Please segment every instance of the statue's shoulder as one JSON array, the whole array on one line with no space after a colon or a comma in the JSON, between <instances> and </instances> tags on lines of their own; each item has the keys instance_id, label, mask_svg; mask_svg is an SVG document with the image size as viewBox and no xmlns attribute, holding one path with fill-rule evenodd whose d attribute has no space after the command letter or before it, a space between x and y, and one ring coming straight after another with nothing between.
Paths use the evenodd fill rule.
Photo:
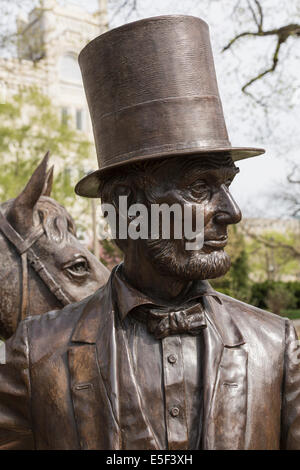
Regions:
<instances>
[{"instance_id":1,"label":"statue's shoulder","mask_svg":"<svg viewBox=\"0 0 300 470\"><path fill-rule=\"evenodd\" d=\"M248 328L263 331L265 327L269 332L272 331L280 333L284 332L287 319L271 312L259 308L223 294L218 293L225 307L236 323L241 325L242 328Z\"/></svg>"},{"instance_id":2,"label":"statue's shoulder","mask_svg":"<svg viewBox=\"0 0 300 470\"><path fill-rule=\"evenodd\" d=\"M32 316L28 316L24 321L27 325L27 329L31 335L35 335L39 336L47 334L54 334L58 330L64 330L71 329L74 327L89 301L89 299L95 295L95 294L86 298L78 302L72 303L66 306L59 310L52 310L46 313L39 315Z\"/></svg>"},{"instance_id":3,"label":"statue's shoulder","mask_svg":"<svg viewBox=\"0 0 300 470\"><path fill-rule=\"evenodd\" d=\"M103 286L90 296L78 302L67 305L63 309L50 311L44 314L35 316L30 316L21 323L26 323L26 327L29 347L33 354L38 352L44 354L50 354L55 351L67 349L70 345L72 341L72 337L75 330L89 311L99 310L103 299Z\"/></svg>"}]
</instances>

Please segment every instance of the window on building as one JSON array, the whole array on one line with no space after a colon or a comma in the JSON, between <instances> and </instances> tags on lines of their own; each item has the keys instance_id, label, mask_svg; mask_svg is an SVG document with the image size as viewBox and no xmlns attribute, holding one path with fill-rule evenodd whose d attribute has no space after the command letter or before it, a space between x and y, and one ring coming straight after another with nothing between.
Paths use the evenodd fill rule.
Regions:
<instances>
[{"instance_id":1,"label":"window on building","mask_svg":"<svg viewBox=\"0 0 300 470\"><path fill-rule=\"evenodd\" d=\"M74 54L70 52L64 55L60 58L59 67L59 76L62 81L65 81L76 84L80 84L82 83L81 74L76 54Z\"/></svg>"},{"instance_id":2,"label":"window on building","mask_svg":"<svg viewBox=\"0 0 300 470\"><path fill-rule=\"evenodd\" d=\"M69 115L69 111L67 107L62 107L61 112L61 121L63 125L67 125L68 123Z\"/></svg>"},{"instance_id":3,"label":"window on building","mask_svg":"<svg viewBox=\"0 0 300 470\"><path fill-rule=\"evenodd\" d=\"M77 109L76 112L76 128L79 130L84 130L83 113L83 109Z\"/></svg>"}]
</instances>

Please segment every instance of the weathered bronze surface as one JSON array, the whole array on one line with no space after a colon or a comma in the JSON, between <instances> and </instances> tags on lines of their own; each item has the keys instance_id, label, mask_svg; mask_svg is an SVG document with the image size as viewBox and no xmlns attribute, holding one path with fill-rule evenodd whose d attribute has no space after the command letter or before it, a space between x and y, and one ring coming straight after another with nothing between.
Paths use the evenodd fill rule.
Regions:
<instances>
[{"instance_id":1,"label":"weathered bronze surface","mask_svg":"<svg viewBox=\"0 0 300 470\"><path fill-rule=\"evenodd\" d=\"M0 366L0 449L168 449L173 450L196 449L300 449L300 389L299 348L295 331L289 320L256 308L214 291L206 280L224 275L230 267L230 260L224 249L227 242L227 227L240 221L241 213L228 188L238 171L230 152L208 151L200 155L182 155L161 159L156 158L137 163L134 154L126 156L127 164L98 178L99 174L93 176L96 185L86 178L104 202L113 204L119 211L119 195L127 196L128 204L142 203L148 208L153 204L192 205L204 213L204 245L196 250L186 251L184 238L123 239L117 234L117 243L124 253L124 262L114 269L107 283L90 297L60 310L29 318L20 324L16 334L7 341L7 364ZM189 28L181 29L186 21L203 35L203 24L199 19L171 18L146 20L119 30L123 41L136 29L142 30L155 51L151 64L164 63L165 76L169 78L168 63L174 69L173 49L189 38ZM148 57L139 53L140 43L127 44L128 49L120 59L128 65L128 74L138 73ZM100 39L92 45L95 57L91 54L84 66L92 70L99 54L110 54L116 43ZM162 29L170 30L171 23L175 43L169 42L168 56L157 47L156 29L160 38ZM90 71L89 80L98 103L107 100L105 88L96 73L94 85ZM115 85L111 108L119 109L118 99L123 80ZM177 57L179 69L189 54L189 48L185 47ZM190 77L208 73L197 63ZM180 129L182 114L172 117L171 125ZM92 111L94 126L98 130L100 116ZM152 77L152 69L144 69L144 74ZM162 143L167 129L162 126ZM210 69L211 79L214 84L214 71ZM210 129L217 136L221 129ZM148 21L151 26L151 31L144 27ZM203 45L207 43L207 27ZM187 98L186 113L190 110ZM134 220L128 216L127 224Z\"/></svg>"},{"instance_id":2,"label":"weathered bronze surface","mask_svg":"<svg viewBox=\"0 0 300 470\"><path fill-rule=\"evenodd\" d=\"M88 296L107 281L110 272L76 239L76 230L74 222L66 210L50 197L52 182L52 169L46 172L48 157L47 154L32 176L26 187L17 198L2 204L0 212L0 337L6 339L14 333L19 322L29 314L34 315L41 314L55 308L61 308L65 305Z\"/></svg>"}]
</instances>

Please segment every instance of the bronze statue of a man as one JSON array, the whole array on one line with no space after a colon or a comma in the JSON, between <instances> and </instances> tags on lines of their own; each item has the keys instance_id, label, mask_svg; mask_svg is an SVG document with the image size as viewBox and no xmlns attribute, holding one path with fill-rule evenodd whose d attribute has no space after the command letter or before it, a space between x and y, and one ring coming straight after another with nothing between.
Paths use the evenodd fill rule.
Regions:
<instances>
[{"instance_id":1,"label":"bronze statue of a man","mask_svg":"<svg viewBox=\"0 0 300 470\"><path fill-rule=\"evenodd\" d=\"M229 191L229 186L238 171L234 161L264 153L261 149L230 147L218 91L207 25L201 19L187 16L164 16L131 23L101 35L84 48L79 59L93 124L100 169L81 180L76 187L77 194L89 197L101 197L102 201L113 206L129 227L134 217L120 212L120 197L125 196L129 206L137 204L150 209L155 204L190 208L194 218L198 208L202 211L204 223L204 244L197 249L187 250L185 236L164 238L160 225L158 237L123 237L117 229L117 243L124 253L124 262L114 269L107 284L87 299L41 316L29 318L21 324L15 336L7 342L7 364L0 366L0 447L12 449L238 449L300 449L300 381L298 345L295 331L288 320L256 308L214 291L206 280L226 274L231 262L224 249L227 241L227 226L241 221L241 214ZM170 225L175 226L175 216Z\"/></svg>"}]
</instances>

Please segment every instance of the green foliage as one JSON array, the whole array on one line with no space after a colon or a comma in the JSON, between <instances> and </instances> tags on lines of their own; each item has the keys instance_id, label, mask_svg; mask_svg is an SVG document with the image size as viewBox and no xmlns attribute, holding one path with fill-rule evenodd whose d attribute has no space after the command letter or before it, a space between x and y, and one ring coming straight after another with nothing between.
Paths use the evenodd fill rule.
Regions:
<instances>
[{"instance_id":1,"label":"green foliage","mask_svg":"<svg viewBox=\"0 0 300 470\"><path fill-rule=\"evenodd\" d=\"M250 300L251 290L249 274L250 274L250 270L246 248L245 240L243 235L239 230L237 226L233 226L229 228L229 242L226 250L231 258L231 267L228 273L222 278L211 281L211 283L215 289L225 294L246 302Z\"/></svg>"},{"instance_id":2,"label":"green foliage","mask_svg":"<svg viewBox=\"0 0 300 470\"><path fill-rule=\"evenodd\" d=\"M59 111L51 103L50 99L42 94L35 88L27 88L12 97L8 103L0 105L0 200L4 201L16 196L23 188L37 165L41 160L46 151L50 149L51 163L55 163L55 176L52 196L69 209L73 206L75 201L74 184L84 173L83 167L91 157L92 149L91 143L87 141L84 135L75 130L67 123L62 123ZM80 204L88 206L86 202L81 201Z\"/></svg>"},{"instance_id":3,"label":"green foliage","mask_svg":"<svg viewBox=\"0 0 300 470\"><path fill-rule=\"evenodd\" d=\"M231 275L231 288L234 294L239 296L240 300L245 300L245 301L249 299L250 289L249 275L250 271L248 260L248 256L245 249L243 249L240 254L232 264Z\"/></svg>"},{"instance_id":4,"label":"green foliage","mask_svg":"<svg viewBox=\"0 0 300 470\"><path fill-rule=\"evenodd\" d=\"M253 283L251 290L251 303L256 306L260 308L264 309L268 308L268 293L277 291L280 292L287 291L291 293L290 299L286 306L284 307L285 309L300 308L300 281L288 282L276 281L272 281L266 280L268 281Z\"/></svg>"},{"instance_id":5,"label":"green foliage","mask_svg":"<svg viewBox=\"0 0 300 470\"><path fill-rule=\"evenodd\" d=\"M297 274L299 271L299 260L296 259L292 251L288 249L289 245L291 247L299 245L296 235L292 233L286 233L284 234L273 231L265 231L260 237L259 239L252 239L247 245L247 251L250 262L250 268L253 273L255 273L255 278L258 280L264 281L265 279L277 281L281 280L283 276L288 275Z\"/></svg>"},{"instance_id":6,"label":"green foliage","mask_svg":"<svg viewBox=\"0 0 300 470\"><path fill-rule=\"evenodd\" d=\"M285 310L286 309L282 310L281 315L288 318L292 320L295 320L300 318L300 309L289 309Z\"/></svg>"},{"instance_id":7,"label":"green foliage","mask_svg":"<svg viewBox=\"0 0 300 470\"><path fill-rule=\"evenodd\" d=\"M284 282L279 279L286 274L296 274L299 270L299 261L294 258L289 250L280 246L275 248L270 248L261 241L257 240L253 240L246 242L245 238L237 226L230 227L228 248L226 250L231 257L231 267L228 273L224 277L211 281L211 283L215 289L223 293L261 308L270 310L276 313L280 313L286 309L300 308L300 282ZM295 243L295 236L292 234L282 234L275 232L268 232L264 234L264 239L268 241L278 242L287 246ZM273 269L269 269L272 265Z\"/></svg>"},{"instance_id":8,"label":"green foliage","mask_svg":"<svg viewBox=\"0 0 300 470\"><path fill-rule=\"evenodd\" d=\"M267 291L266 302L267 308L276 314L280 315L283 309L292 308L296 307L296 299L293 293L289 290L288 290L287 286L283 284L278 284L280 285L274 286Z\"/></svg>"}]
</instances>

